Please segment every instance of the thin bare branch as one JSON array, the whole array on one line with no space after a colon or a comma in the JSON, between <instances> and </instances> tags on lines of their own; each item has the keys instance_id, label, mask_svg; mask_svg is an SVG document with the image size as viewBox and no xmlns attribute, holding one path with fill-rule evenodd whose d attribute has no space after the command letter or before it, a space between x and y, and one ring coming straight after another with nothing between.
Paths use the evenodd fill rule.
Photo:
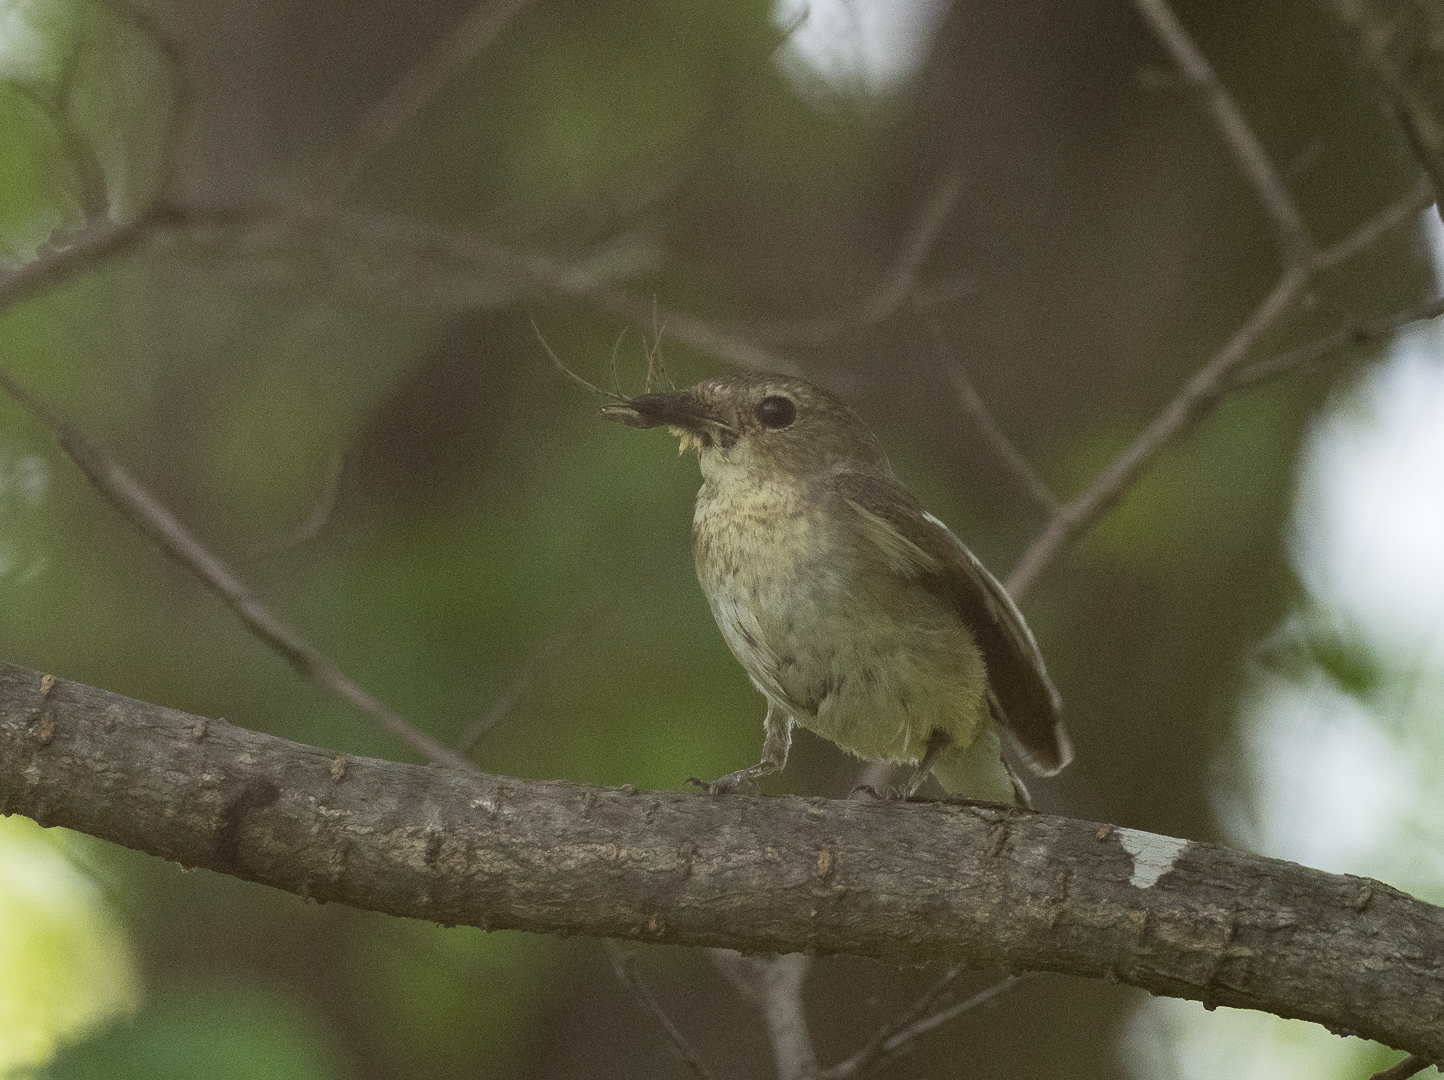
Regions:
<instances>
[{"instance_id":1,"label":"thin bare branch","mask_svg":"<svg viewBox=\"0 0 1444 1080\"><path fill-rule=\"evenodd\" d=\"M1245 176L1259 197L1277 232L1285 267L1302 267L1314 257L1316 245L1287 187L1234 100L1165 0L1135 0L1135 4L1160 42L1168 51L1187 81L1196 89Z\"/></svg>"},{"instance_id":2,"label":"thin bare branch","mask_svg":"<svg viewBox=\"0 0 1444 1080\"><path fill-rule=\"evenodd\" d=\"M1371 217L1342 240L1318 253L1313 262L1314 272L1321 272L1334 267L1370 248L1391 231L1408 223L1434 203L1434 195L1427 176L1421 176L1414 188Z\"/></svg>"},{"instance_id":3,"label":"thin bare branch","mask_svg":"<svg viewBox=\"0 0 1444 1080\"><path fill-rule=\"evenodd\" d=\"M1006 583L1012 597L1020 598L1065 548L1103 516L1166 448L1196 426L1228 392L1292 370L1347 345L1379 339L1407 323L1438 316L1434 301L1386 318L1344 330L1283 355L1248 367L1248 355L1259 339L1288 313L1317 275L1362 252L1392 229L1407 222L1421 195L1415 189L1368 219L1341 241L1315 254L1308 263L1286 270L1269 293L1223 347L1193 377L1125 451L1104 468L1082 492L1064 504L1022 556Z\"/></svg>"},{"instance_id":4,"label":"thin bare branch","mask_svg":"<svg viewBox=\"0 0 1444 1080\"><path fill-rule=\"evenodd\" d=\"M995 453L1007 466L1030 496L1052 515L1056 515L1061 509L1059 502L1029 462L1013 445L994 418L949 346L936 319L929 319L928 324L944 370L953 386L960 403L969 414L981 434Z\"/></svg>"},{"instance_id":5,"label":"thin bare branch","mask_svg":"<svg viewBox=\"0 0 1444 1080\"><path fill-rule=\"evenodd\" d=\"M963 189L963 173L960 167L952 166L942 176L900 248L888 273L865 309L863 325L874 325L889 317L906 301L915 286L917 273L929 254L942 228L956 207Z\"/></svg>"},{"instance_id":6,"label":"thin bare branch","mask_svg":"<svg viewBox=\"0 0 1444 1080\"><path fill-rule=\"evenodd\" d=\"M313 647L260 602L223 561L206 549L159 501L113 459L31 391L5 372L0 370L0 388L49 428L65 451L94 485L138 528L221 597L255 636L285 659L303 678L349 701L429 760L470 771L475 769L467 760L409 724L346 677L332 660Z\"/></svg>"},{"instance_id":7,"label":"thin bare branch","mask_svg":"<svg viewBox=\"0 0 1444 1080\"><path fill-rule=\"evenodd\" d=\"M1410 1055L1392 1067L1375 1074L1370 1080L1407 1080L1430 1066L1432 1062L1416 1055Z\"/></svg>"},{"instance_id":8,"label":"thin bare branch","mask_svg":"<svg viewBox=\"0 0 1444 1080\"><path fill-rule=\"evenodd\" d=\"M73 233L55 236L42 249L37 257L24 265L0 276L0 312L61 284L78 274L95 268L139 245L166 219L164 214L154 211L119 225L105 218L94 220Z\"/></svg>"},{"instance_id":9,"label":"thin bare branch","mask_svg":"<svg viewBox=\"0 0 1444 1080\"><path fill-rule=\"evenodd\" d=\"M623 948L615 939L607 939L606 944L608 954L617 978L634 996L640 1005L655 1018L681 1060L693 1075L703 1080L712 1080L712 1075L698 1054L671 1020L636 970L634 956Z\"/></svg>"},{"instance_id":10,"label":"thin bare branch","mask_svg":"<svg viewBox=\"0 0 1444 1080\"><path fill-rule=\"evenodd\" d=\"M1230 380L1258 339L1294 305L1310 278L1308 266L1288 270L1229 340L1186 384L1125 451L1107 465L1079 495L1067 502L1026 551L1005 584L1010 594L1018 600L1030 589L1044 569L1083 532L1111 508L1163 450L1195 426L1230 388Z\"/></svg>"},{"instance_id":11,"label":"thin bare branch","mask_svg":"<svg viewBox=\"0 0 1444 1080\"><path fill-rule=\"evenodd\" d=\"M995 999L1006 991L1037 974L1032 972L1006 977L962 1001L929 1015L922 1015L932 1003L950 987L953 980L964 969L952 968L917 1002L892 1023L886 1026L861 1050L845 1061L822 1071L823 1080L840 1080L863 1075L889 1060L905 1049L917 1038Z\"/></svg>"},{"instance_id":12,"label":"thin bare branch","mask_svg":"<svg viewBox=\"0 0 1444 1080\"><path fill-rule=\"evenodd\" d=\"M400 287L398 267L416 267L418 273L453 263L478 280L461 288L448 281L442 291L459 298L462 306L509 303L528 290L573 298L643 326L658 321L675 340L746 369L801 373L794 360L769 350L717 323L679 313L610 285L618 275L613 257L568 263L541 252L521 251L473 234L435 228L420 222L368 212L341 210L293 200L288 203L216 210L191 210L184 215L187 228L198 235L210 229L209 245L249 246L249 252L283 253L316 235L325 240L344 239L392 249L383 283L393 303Z\"/></svg>"},{"instance_id":13,"label":"thin bare branch","mask_svg":"<svg viewBox=\"0 0 1444 1080\"><path fill-rule=\"evenodd\" d=\"M751 956L729 949L712 949L710 954L714 964L740 992L760 1008L767 1028L779 1080L808 1080L818 1075L818 1065L804 1014L801 991L813 959L805 953L792 953L770 956Z\"/></svg>"},{"instance_id":14,"label":"thin bare branch","mask_svg":"<svg viewBox=\"0 0 1444 1080\"><path fill-rule=\"evenodd\" d=\"M1386 340L1399 330L1413 323L1434 319L1444 315L1444 298L1438 298L1414 306L1401 312L1341 329L1315 341L1250 365L1238 371L1231 379L1230 390L1254 386L1307 367L1337 351L1351 347L1377 343Z\"/></svg>"},{"instance_id":15,"label":"thin bare branch","mask_svg":"<svg viewBox=\"0 0 1444 1080\"><path fill-rule=\"evenodd\" d=\"M347 142L335 150L324 164L317 179L315 194L324 200L335 199L348 188L362 168L399 135L410 123L491 44L532 0L481 0L446 36L440 44L408 70L394 86L362 119Z\"/></svg>"},{"instance_id":16,"label":"thin bare branch","mask_svg":"<svg viewBox=\"0 0 1444 1080\"><path fill-rule=\"evenodd\" d=\"M323 489L303 522L288 535L253 547L241 561L242 564L276 555L313 541L325 527L335 508L344 469L344 456L338 452L333 457L328 470Z\"/></svg>"},{"instance_id":17,"label":"thin bare branch","mask_svg":"<svg viewBox=\"0 0 1444 1080\"><path fill-rule=\"evenodd\" d=\"M522 668L482 716L471 724L457 741L456 749L459 754L468 755L479 740L507 715L520 697L528 689L542 669L574 643L593 626L595 616L605 601L597 600L578 613L569 625L542 645L526 662Z\"/></svg>"}]
</instances>

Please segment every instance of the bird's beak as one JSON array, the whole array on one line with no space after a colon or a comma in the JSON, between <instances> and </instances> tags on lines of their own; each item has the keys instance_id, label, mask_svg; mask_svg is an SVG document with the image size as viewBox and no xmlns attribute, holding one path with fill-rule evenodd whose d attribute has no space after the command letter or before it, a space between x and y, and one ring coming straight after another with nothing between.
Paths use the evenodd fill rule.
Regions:
<instances>
[{"instance_id":1,"label":"bird's beak","mask_svg":"<svg viewBox=\"0 0 1444 1080\"><path fill-rule=\"evenodd\" d=\"M602 406L600 412L603 417L638 428L650 428L664 425L701 431L714 421L688 392L666 393L647 393L623 402Z\"/></svg>"},{"instance_id":2,"label":"bird's beak","mask_svg":"<svg viewBox=\"0 0 1444 1080\"><path fill-rule=\"evenodd\" d=\"M644 394L626 401L601 406L602 417L639 428L650 428L665 425L681 439L681 450L710 446L715 438L726 446L735 440L728 438L733 429L714 415L690 393L678 392Z\"/></svg>"}]
</instances>

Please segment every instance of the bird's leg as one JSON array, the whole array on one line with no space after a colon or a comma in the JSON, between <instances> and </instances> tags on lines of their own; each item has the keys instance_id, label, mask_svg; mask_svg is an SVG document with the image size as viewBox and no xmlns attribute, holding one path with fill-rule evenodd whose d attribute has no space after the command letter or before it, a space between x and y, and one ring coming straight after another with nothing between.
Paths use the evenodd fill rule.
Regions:
<instances>
[{"instance_id":1,"label":"bird's leg","mask_svg":"<svg viewBox=\"0 0 1444 1080\"><path fill-rule=\"evenodd\" d=\"M688 783L702 788L712 795L734 793L745 789L756 791L756 778L781 771L786 764L791 741L792 718L771 701L764 722L764 742L761 759L756 765L730 773L709 783L694 777L688 779Z\"/></svg>"},{"instance_id":2,"label":"bird's leg","mask_svg":"<svg viewBox=\"0 0 1444 1080\"><path fill-rule=\"evenodd\" d=\"M904 791L904 800L912 798L925 782L937 757L952 744L951 735L939 728L935 728L929 734L924 755L918 764Z\"/></svg>"}]
</instances>

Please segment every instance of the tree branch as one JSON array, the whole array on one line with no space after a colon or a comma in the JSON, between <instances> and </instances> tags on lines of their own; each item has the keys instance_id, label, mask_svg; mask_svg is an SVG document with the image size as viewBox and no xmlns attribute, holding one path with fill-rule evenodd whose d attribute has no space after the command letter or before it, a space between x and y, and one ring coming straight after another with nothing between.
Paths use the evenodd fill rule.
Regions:
<instances>
[{"instance_id":1,"label":"tree branch","mask_svg":"<svg viewBox=\"0 0 1444 1080\"><path fill-rule=\"evenodd\" d=\"M651 1014L663 1031L679 1058L692 1074L702 1080L713 1080L712 1075L699 1055L672 1021L645 983L636 969L633 955L626 950L614 939L608 939L607 944L609 958L617 978L633 995L640 1007Z\"/></svg>"},{"instance_id":2,"label":"tree branch","mask_svg":"<svg viewBox=\"0 0 1444 1080\"><path fill-rule=\"evenodd\" d=\"M329 200L342 194L368 162L407 127L446 86L456 79L532 0L480 0L428 54L412 66L375 106L370 109L345 143L335 149L322 169L316 184L318 197Z\"/></svg>"},{"instance_id":3,"label":"tree branch","mask_svg":"<svg viewBox=\"0 0 1444 1080\"><path fill-rule=\"evenodd\" d=\"M1424 167L1440 200L1439 211L1444 214L1444 32L1444 12L1434 0L1334 0L1333 8L1352 39L1354 51L1377 84L1418 160Z\"/></svg>"},{"instance_id":4,"label":"tree branch","mask_svg":"<svg viewBox=\"0 0 1444 1080\"><path fill-rule=\"evenodd\" d=\"M1381 238L1389 230L1409 221L1409 211L1421 199L1417 187L1365 221L1346 237L1318 253L1308 263L1287 270L1226 344L1194 375L1124 452L1103 469L1082 492L1064 504L1025 552L1005 584L1014 599L1022 598L1050 564L1073 542L1113 507L1163 450L1195 428L1230 391L1321 356L1350 343L1361 332L1368 341L1370 327L1347 329L1304 348L1309 351L1300 359L1282 363L1289 355L1260 363L1258 375L1249 376L1248 357L1258 340L1289 312L1317 274L1333 268ZM1431 305L1422 305L1391 318L1434 318ZM1404 325L1398 321L1390 329Z\"/></svg>"},{"instance_id":5,"label":"tree branch","mask_svg":"<svg viewBox=\"0 0 1444 1080\"><path fill-rule=\"evenodd\" d=\"M1315 255L1316 245L1286 185L1230 94L1165 0L1135 0L1135 4L1162 45L1167 49L1184 77L1198 92L1244 175L1259 197L1276 230L1286 269L1308 264Z\"/></svg>"},{"instance_id":6,"label":"tree branch","mask_svg":"<svg viewBox=\"0 0 1444 1080\"><path fill-rule=\"evenodd\" d=\"M444 923L771 952L851 953L882 958L1061 972L1134 984L1156 993L1305 1019L1386 1043L1436 1063L1444 1059L1444 911L1375 881L1328 873L1229 849L1057 817L955 805L737 796L716 798L515 779L343 756L0 663L0 811L65 826L152 854L315 898Z\"/></svg>"},{"instance_id":7,"label":"tree branch","mask_svg":"<svg viewBox=\"0 0 1444 1080\"><path fill-rule=\"evenodd\" d=\"M1055 496L1033 467L1002 430L948 344L936 319L929 318L929 327L945 373L952 384L960 403L972 418L981 435L1032 498L1050 514L1057 515L1061 508Z\"/></svg>"},{"instance_id":8,"label":"tree branch","mask_svg":"<svg viewBox=\"0 0 1444 1080\"><path fill-rule=\"evenodd\" d=\"M914 290L917 276L944 225L956 207L963 190L963 170L955 165L947 169L934 187L917 219L903 241L886 276L873 296L864 306L860 321L863 326L876 325L895 313Z\"/></svg>"},{"instance_id":9,"label":"tree branch","mask_svg":"<svg viewBox=\"0 0 1444 1080\"><path fill-rule=\"evenodd\" d=\"M711 954L714 965L731 981L736 989L760 1008L769 1038L779 1080L811 1080L818 1075L818 1066L803 1008L802 989L813 959L802 951L773 956L748 956L731 949L713 949Z\"/></svg>"},{"instance_id":10,"label":"tree branch","mask_svg":"<svg viewBox=\"0 0 1444 1080\"><path fill-rule=\"evenodd\" d=\"M351 703L401 740L431 760L462 769L476 769L473 763L420 731L348 678L334 661L306 641L259 600L220 558L213 554L148 491L117 462L9 374L0 369L0 388L44 424L93 485L115 505L122 515L220 597L253 635L283 658L301 677Z\"/></svg>"}]
</instances>

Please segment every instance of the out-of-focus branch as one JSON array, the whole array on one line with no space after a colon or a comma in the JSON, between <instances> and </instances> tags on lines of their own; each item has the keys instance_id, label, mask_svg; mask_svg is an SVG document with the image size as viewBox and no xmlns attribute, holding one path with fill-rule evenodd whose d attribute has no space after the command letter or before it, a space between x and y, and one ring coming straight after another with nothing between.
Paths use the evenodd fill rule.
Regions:
<instances>
[{"instance_id":1,"label":"out-of-focus branch","mask_svg":"<svg viewBox=\"0 0 1444 1080\"><path fill-rule=\"evenodd\" d=\"M1317 274L1360 252L1409 218L1409 209L1417 205L1420 196L1413 191L1361 225L1348 237L1322 251L1316 251L1291 199L1238 111L1163 0L1135 0L1189 78L1206 91L1212 113L1278 228L1285 257L1286 271L1229 341L1204 365L1144 431L1077 496L1065 503L1022 557L1006 583L1014 598L1022 597L1060 553L1113 506L1163 450L1194 428L1239 381L1239 374L1256 342L1288 313Z\"/></svg>"},{"instance_id":2,"label":"out-of-focus branch","mask_svg":"<svg viewBox=\"0 0 1444 1080\"><path fill-rule=\"evenodd\" d=\"M335 509L345 465L344 455L338 453L334 455L328 469L322 490L303 521L286 535L253 546L239 561L243 564L278 555L314 541L326 526Z\"/></svg>"},{"instance_id":3,"label":"out-of-focus branch","mask_svg":"<svg viewBox=\"0 0 1444 1080\"><path fill-rule=\"evenodd\" d=\"M1157 993L1305 1019L1386 1043L1434 1062L1444 1061L1444 990L1437 967L1444 950L1444 911L1370 879L1328 873L1227 848L1054 816L949 804L738 796L718 798L514 779L336 754L0 663L0 813L18 813L170 859L317 898L428 921L733 949L746 953L839 953L1014 970L1049 970L1134 984Z\"/></svg>"},{"instance_id":4,"label":"out-of-focus branch","mask_svg":"<svg viewBox=\"0 0 1444 1080\"><path fill-rule=\"evenodd\" d=\"M1370 1080L1406 1080L1429 1067L1432 1063L1424 1058L1414 1055L1409 1055L1392 1067L1375 1074Z\"/></svg>"},{"instance_id":5,"label":"out-of-focus branch","mask_svg":"<svg viewBox=\"0 0 1444 1080\"><path fill-rule=\"evenodd\" d=\"M1334 0L1333 6L1353 43L1354 51L1377 84L1413 150L1431 180L1440 214L1444 214L1444 11L1435 0Z\"/></svg>"},{"instance_id":6,"label":"out-of-focus branch","mask_svg":"<svg viewBox=\"0 0 1444 1080\"><path fill-rule=\"evenodd\" d=\"M351 681L330 658L313 647L258 600L225 563L206 548L155 497L103 450L9 374L0 369L0 388L53 432L59 444L95 486L135 526L202 581L234 611L245 627L308 681L350 702L429 760L472 771L476 766L414 727Z\"/></svg>"},{"instance_id":7,"label":"out-of-focus branch","mask_svg":"<svg viewBox=\"0 0 1444 1080\"><path fill-rule=\"evenodd\" d=\"M1008 467L1020 484L1049 514L1056 515L1060 510L1059 502L1028 460L1019 452L998 424L948 344L936 319L929 319L929 328L940 357L944 371L952 384L960 403L968 413L981 434L995 453Z\"/></svg>"},{"instance_id":8,"label":"out-of-focus branch","mask_svg":"<svg viewBox=\"0 0 1444 1080\"><path fill-rule=\"evenodd\" d=\"M1315 254L1308 263L1287 269L1229 341L1197 372L1123 453L1106 466L1081 493L1066 502L1025 552L1005 583L1012 597L1020 598L1068 546L1112 508L1162 451L1196 427L1229 391L1263 377L1240 377L1258 340L1292 310L1317 274L1364 250L1360 237L1376 242L1391 229L1409 220L1408 208L1417 205L1418 193L1413 190L1361 224L1349 236ZM1348 344L1357 328L1334 335L1327 347L1305 346L1318 350L1311 358ZM1419 318L1434 317L1426 306L1414 310Z\"/></svg>"},{"instance_id":9,"label":"out-of-focus branch","mask_svg":"<svg viewBox=\"0 0 1444 1080\"><path fill-rule=\"evenodd\" d=\"M963 171L954 165L946 171L935 186L916 221L900 247L892 265L873 297L865 306L861 320L864 325L873 325L891 316L908 298L915 286L918 273L946 222L956 207L963 189Z\"/></svg>"},{"instance_id":10,"label":"out-of-focus branch","mask_svg":"<svg viewBox=\"0 0 1444 1080\"><path fill-rule=\"evenodd\" d=\"M993 1000L1019 983L1031 977L1032 973L1010 976L987 987L963 1001L926 1015L927 1008L948 990L961 969L952 968L921 998L895 1021L881 1029L869 1043L851 1057L822 1071L822 1080L842 1080L863 1075L894 1057L919 1037Z\"/></svg>"},{"instance_id":11,"label":"out-of-focus branch","mask_svg":"<svg viewBox=\"0 0 1444 1080\"><path fill-rule=\"evenodd\" d=\"M1245 177L1254 189L1275 227L1286 268L1302 266L1314 257L1316 245L1287 187L1229 92L1165 0L1135 0L1136 5L1159 41L1168 51L1183 76L1199 94Z\"/></svg>"},{"instance_id":12,"label":"out-of-focus branch","mask_svg":"<svg viewBox=\"0 0 1444 1080\"><path fill-rule=\"evenodd\" d=\"M1399 198L1351 232L1348 236L1318 253L1314 261L1315 273L1331 269L1370 248L1391 231L1411 221L1434 203L1434 195L1427 176L1421 176L1413 189Z\"/></svg>"},{"instance_id":13,"label":"out-of-focus branch","mask_svg":"<svg viewBox=\"0 0 1444 1080\"><path fill-rule=\"evenodd\" d=\"M192 263L207 259L224 273L276 287L322 290L394 306L497 307L537 294L567 297L643 325L659 324L670 337L745 369L799 372L799 364L718 324L658 306L654 299L633 295L613 284L649 264L652 252L623 243L598 251L589 258L568 262L542 252L522 250L480 236L377 213L348 210L295 201L246 207L188 210L184 216L189 245L174 250L174 256Z\"/></svg>"},{"instance_id":14,"label":"out-of-focus branch","mask_svg":"<svg viewBox=\"0 0 1444 1080\"><path fill-rule=\"evenodd\" d=\"M1326 357L1349 347L1371 344L1386 340L1399 330L1411 324L1434 319L1444 315L1444 298L1438 298L1420 304L1398 313L1344 328L1317 340L1270 358L1251 364L1235 373L1230 382L1230 391L1257 385L1307 367Z\"/></svg>"},{"instance_id":15,"label":"out-of-focus branch","mask_svg":"<svg viewBox=\"0 0 1444 1080\"><path fill-rule=\"evenodd\" d=\"M712 1075L699 1055L675 1025L637 972L633 956L614 939L608 939L606 944L610 960L617 978L633 995L641 1007L650 1012L689 1071L700 1080L712 1080Z\"/></svg>"},{"instance_id":16,"label":"out-of-focus branch","mask_svg":"<svg viewBox=\"0 0 1444 1080\"><path fill-rule=\"evenodd\" d=\"M1066 502L1024 554L1005 583L1010 594L1017 600L1027 593L1045 568L1070 544L1115 505L1158 455L1206 416L1226 392L1235 369L1243 363L1257 340L1283 316L1299 298L1310 277L1307 267L1289 270L1218 353L1205 364L1121 455L1108 464L1079 495Z\"/></svg>"},{"instance_id":17,"label":"out-of-focus branch","mask_svg":"<svg viewBox=\"0 0 1444 1080\"><path fill-rule=\"evenodd\" d=\"M467 727L456 743L456 752L467 756L478 742L509 713L523 693L528 689L542 670L590 629L602 603L598 600L576 614L569 625L546 641L524 664L522 668L482 715Z\"/></svg>"},{"instance_id":18,"label":"out-of-focus branch","mask_svg":"<svg viewBox=\"0 0 1444 1080\"><path fill-rule=\"evenodd\" d=\"M126 223L118 224L104 218L93 220L74 232L52 238L38 257L20 267L0 276L0 313L21 302L39 295L79 274L98 267L129 252L143 243L168 219L165 213L157 211L142 215Z\"/></svg>"},{"instance_id":19,"label":"out-of-focus branch","mask_svg":"<svg viewBox=\"0 0 1444 1080\"><path fill-rule=\"evenodd\" d=\"M352 183L359 171L393 140L502 33L516 15L529 6L532 0L480 0L431 52L414 64L379 102L370 109L346 142L334 150L323 166L315 183L315 195L324 201L336 198Z\"/></svg>"},{"instance_id":20,"label":"out-of-focus branch","mask_svg":"<svg viewBox=\"0 0 1444 1080\"><path fill-rule=\"evenodd\" d=\"M754 1002L761 1010L773 1053L778 1080L810 1080L818 1075L818 1067L803 1009L802 988L811 965L811 957L798 951L776 956L748 956L731 949L716 949L711 952L713 963L745 997Z\"/></svg>"}]
</instances>

